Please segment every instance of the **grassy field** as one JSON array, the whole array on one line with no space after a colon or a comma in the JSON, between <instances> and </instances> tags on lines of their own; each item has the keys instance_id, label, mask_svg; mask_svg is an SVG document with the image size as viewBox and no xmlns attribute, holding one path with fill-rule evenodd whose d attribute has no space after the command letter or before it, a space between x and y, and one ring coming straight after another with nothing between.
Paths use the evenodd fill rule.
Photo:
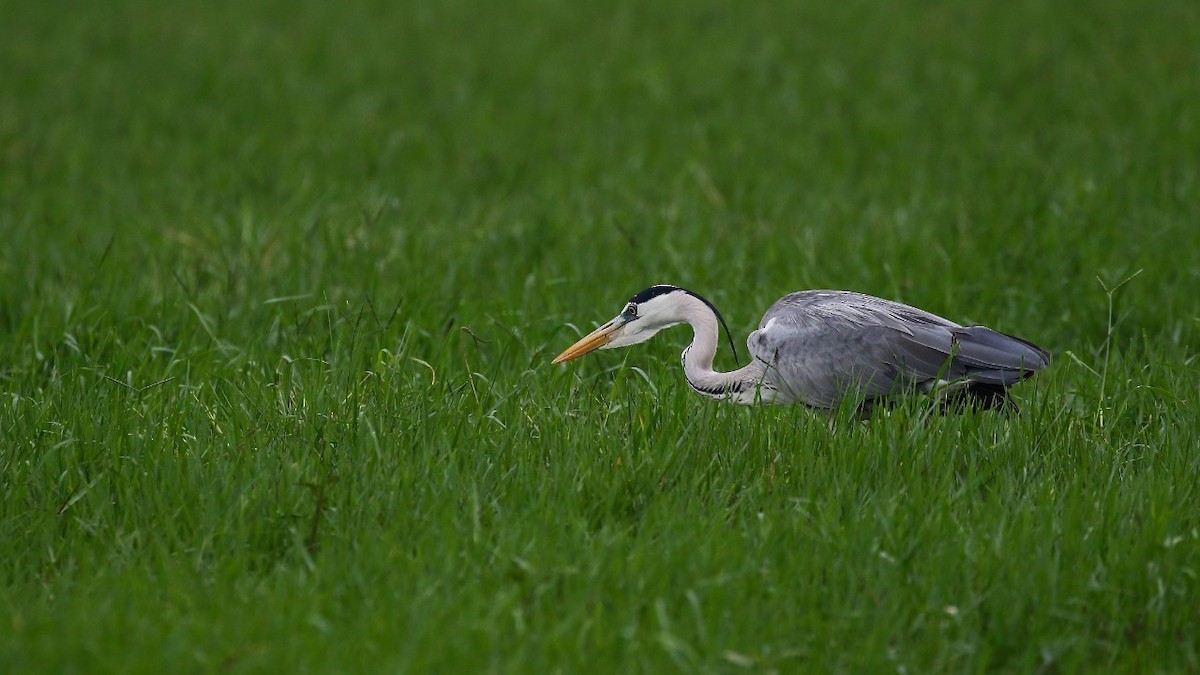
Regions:
<instances>
[{"instance_id":1,"label":"grassy field","mask_svg":"<svg viewBox=\"0 0 1200 675\"><path fill-rule=\"evenodd\" d=\"M42 3L18 0L0 8L0 665L3 672L1195 672L1200 669L1200 48L1200 8L1194 1L725 3L707 2L177 2ZM1052 369L1017 389L1022 415L931 416L917 403L865 423L791 407L739 408L694 396L678 368L689 331L675 328L648 344L552 368L550 358L653 283L682 284L711 298L741 341L774 299L797 288L855 288L1023 336L1054 351Z\"/></svg>"}]
</instances>

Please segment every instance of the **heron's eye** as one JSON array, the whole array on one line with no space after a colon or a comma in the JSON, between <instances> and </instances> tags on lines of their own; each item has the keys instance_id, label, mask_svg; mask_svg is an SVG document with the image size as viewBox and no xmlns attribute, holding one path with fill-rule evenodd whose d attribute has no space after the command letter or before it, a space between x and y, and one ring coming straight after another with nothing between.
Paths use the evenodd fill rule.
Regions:
<instances>
[{"instance_id":1,"label":"heron's eye","mask_svg":"<svg viewBox=\"0 0 1200 675\"><path fill-rule=\"evenodd\" d=\"M634 303L630 303L626 305L624 312L627 315L631 318L637 318L637 307Z\"/></svg>"}]
</instances>

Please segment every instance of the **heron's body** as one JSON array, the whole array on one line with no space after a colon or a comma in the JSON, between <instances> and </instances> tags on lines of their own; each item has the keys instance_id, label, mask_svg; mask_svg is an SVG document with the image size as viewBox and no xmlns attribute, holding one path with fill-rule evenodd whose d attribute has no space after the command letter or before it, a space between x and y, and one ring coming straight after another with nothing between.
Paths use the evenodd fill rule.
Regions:
<instances>
[{"instance_id":1,"label":"heron's body","mask_svg":"<svg viewBox=\"0 0 1200 675\"><path fill-rule=\"evenodd\" d=\"M817 408L832 408L849 396L867 405L910 392L952 391L959 397L988 408L1007 405L1006 388L1048 366L1049 353L1034 344L981 326L966 327L918 308L856 292L821 290L802 291L787 295L772 305L746 341L753 360L747 365L732 372L716 372L712 367L723 320L710 302L688 290L666 285L651 287L631 298L623 313L565 351L555 362L570 360L596 349L617 347L644 341L661 329L684 322L693 326L693 340L681 356L688 384L701 395L745 404L798 402Z\"/></svg>"}]
</instances>

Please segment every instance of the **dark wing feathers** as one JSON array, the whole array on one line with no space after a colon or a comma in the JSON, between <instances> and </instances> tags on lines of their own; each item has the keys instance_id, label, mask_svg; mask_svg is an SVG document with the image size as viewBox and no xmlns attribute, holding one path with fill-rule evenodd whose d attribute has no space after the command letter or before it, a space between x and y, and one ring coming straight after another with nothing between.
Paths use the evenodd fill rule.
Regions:
<instances>
[{"instance_id":1,"label":"dark wing feathers","mask_svg":"<svg viewBox=\"0 0 1200 675\"><path fill-rule=\"evenodd\" d=\"M1041 370L1049 364L1050 354L1045 350L1022 339L999 332L983 326L974 326L955 331L959 348L957 355L980 367L1016 370Z\"/></svg>"},{"instance_id":2,"label":"dark wing feathers","mask_svg":"<svg viewBox=\"0 0 1200 675\"><path fill-rule=\"evenodd\" d=\"M901 331L892 331L892 339L898 353L909 354L927 362L930 354L915 351L908 343L914 343L936 354L939 368L946 368L952 378L986 371L1004 374L999 384L1010 384L1048 365L1049 355L1046 351L1025 341L982 326L952 328L920 328L911 330L908 335ZM924 368L920 372L932 375L933 371Z\"/></svg>"},{"instance_id":3,"label":"dark wing feathers","mask_svg":"<svg viewBox=\"0 0 1200 675\"><path fill-rule=\"evenodd\" d=\"M772 367L779 385L810 405L831 406L851 391L870 398L884 396L912 386L939 380L966 380L984 385L1008 386L1048 366L1049 353L1031 343L981 326L964 327L943 318L906 305L856 293L840 291L809 291L788 295L772 306L748 341L752 354Z\"/></svg>"}]
</instances>

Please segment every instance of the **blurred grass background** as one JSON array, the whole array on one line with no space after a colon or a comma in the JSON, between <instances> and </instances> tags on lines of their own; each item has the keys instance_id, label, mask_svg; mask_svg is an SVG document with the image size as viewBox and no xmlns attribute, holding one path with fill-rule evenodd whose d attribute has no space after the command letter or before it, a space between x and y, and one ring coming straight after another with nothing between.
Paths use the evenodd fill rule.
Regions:
<instances>
[{"instance_id":1,"label":"blurred grass background","mask_svg":"<svg viewBox=\"0 0 1200 675\"><path fill-rule=\"evenodd\" d=\"M1197 669L1196 475L1200 126L1200 11L1194 2L958 3L479 2L119 2L65 7L18 0L0 12L0 649L13 672L211 670L755 671ZM1020 389L1025 415L927 419L917 407L859 428L790 408L742 410L693 397L676 368L687 331L560 369L547 361L642 287L663 282L687 286L714 300L742 339L773 299L798 288L855 288L1024 336L1055 351L1054 369Z\"/></svg>"}]
</instances>

